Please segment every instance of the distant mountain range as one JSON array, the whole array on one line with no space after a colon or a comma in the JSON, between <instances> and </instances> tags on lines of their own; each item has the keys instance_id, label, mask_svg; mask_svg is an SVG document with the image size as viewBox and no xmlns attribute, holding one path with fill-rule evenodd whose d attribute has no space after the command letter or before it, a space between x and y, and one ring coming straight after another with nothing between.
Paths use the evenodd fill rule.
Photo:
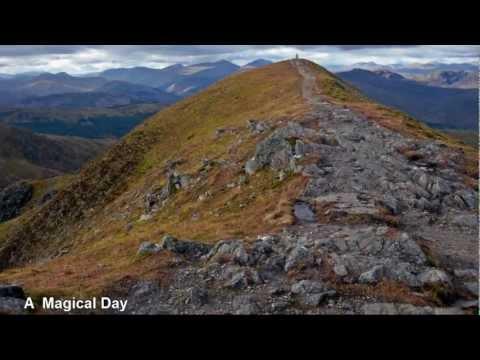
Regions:
<instances>
[{"instance_id":1,"label":"distant mountain range","mask_svg":"<svg viewBox=\"0 0 480 360\"><path fill-rule=\"evenodd\" d=\"M459 71L435 71L429 74L425 75L421 75L412 77L412 79L426 84L432 86L436 86L450 88L456 88L471 89L478 88L479 82L479 72L470 72L461 70Z\"/></svg>"},{"instance_id":2,"label":"distant mountain range","mask_svg":"<svg viewBox=\"0 0 480 360\"><path fill-rule=\"evenodd\" d=\"M209 63L202 63L188 66L184 66L180 64L173 65L163 69L154 69L142 67L113 69L107 70L103 72L89 75L96 75L109 80L125 81L146 86L154 87L175 95L185 97L193 94L201 90L219 80L238 71L242 71L261 67L272 63L263 59L258 59L242 67L225 60Z\"/></svg>"},{"instance_id":3,"label":"distant mountain range","mask_svg":"<svg viewBox=\"0 0 480 360\"><path fill-rule=\"evenodd\" d=\"M431 86L407 79L401 75L386 70L374 71L356 69L351 71L337 73L337 76L355 86L372 99L388 106L394 107L435 127L442 128L465 129L478 129L478 89L453 89Z\"/></svg>"},{"instance_id":4,"label":"distant mountain range","mask_svg":"<svg viewBox=\"0 0 480 360\"><path fill-rule=\"evenodd\" d=\"M86 161L91 159L104 151L107 147L113 143L111 140L91 140L72 137L64 137L35 134L27 130L13 128L0 124L0 189L16 181L26 179L39 179L59 175L68 172L74 171L81 167Z\"/></svg>"},{"instance_id":5,"label":"distant mountain range","mask_svg":"<svg viewBox=\"0 0 480 360\"><path fill-rule=\"evenodd\" d=\"M33 107L62 107L71 108L94 107L109 107L140 103L160 103L166 105L176 102L181 97L188 96L237 71L256 68L269 64L267 60L260 59L241 67L225 60L212 63L204 63L187 66L179 64L160 69L155 69L143 67L111 69L98 73L81 76L72 76L66 73L50 74L51 73L8 75L0 76L0 105L6 106Z\"/></svg>"},{"instance_id":6,"label":"distant mountain range","mask_svg":"<svg viewBox=\"0 0 480 360\"><path fill-rule=\"evenodd\" d=\"M223 78L236 72L249 70L270 64L267 60L259 59L241 67L227 61L223 61L185 66L178 64L162 69L154 69L143 67L124 69L112 69L99 73L74 76L64 73L53 74L45 73L28 73L0 76L0 122L13 126L25 128L41 133L87 137L91 138L108 137L120 137L129 132L146 118L163 108L176 102L182 98L195 93Z\"/></svg>"},{"instance_id":7,"label":"distant mountain range","mask_svg":"<svg viewBox=\"0 0 480 360\"><path fill-rule=\"evenodd\" d=\"M437 62L422 64L418 63L406 64L381 65L374 62L363 62L347 66L337 66L331 67L332 71L341 72L350 71L356 69L360 69L372 71L384 71L396 73L410 79L415 80L433 86L456 88L478 88L478 78L479 68L477 64L465 63L449 64Z\"/></svg>"}]
</instances>

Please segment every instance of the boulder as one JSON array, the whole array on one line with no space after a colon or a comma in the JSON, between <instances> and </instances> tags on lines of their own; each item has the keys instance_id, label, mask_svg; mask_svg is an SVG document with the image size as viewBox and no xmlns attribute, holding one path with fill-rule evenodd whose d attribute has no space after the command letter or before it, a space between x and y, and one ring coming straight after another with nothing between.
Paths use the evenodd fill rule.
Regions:
<instances>
[{"instance_id":1,"label":"boulder","mask_svg":"<svg viewBox=\"0 0 480 360\"><path fill-rule=\"evenodd\" d=\"M143 242L139 247L138 252L137 250L137 255L148 255L155 254L161 251L162 249L160 245L150 242Z\"/></svg>"},{"instance_id":2,"label":"boulder","mask_svg":"<svg viewBox=\"0 0 480 360\"><path fill-rule=\"evenodd\" d=\"M254 295L241 295L234 298L232 304L233 309L233 313L237 315L250 315L257 314L261 311L256 298Z\"/></svg>"},{"instance_id":3,"label":"boulder","mask_svg":"<svg viewBox=\"0 0 480 360\"><path fill-rule=\"evenodd\" d=\"M314 256L311 253L307 248L303 246L298 245L291 250L286 260L284 270L288 272L293 269L303 270L303 269L314 266L315 262Z\"/></svg>"},{"instance_id":4,"label":"boulder","mask_svg":"<svg viewBox=\"0 0 480 360\"><path fill-rule=\"evenodd\" d=\"M378 265L367 271L363 273L359 276L359 282L365 284L373 284L377 283L382 280L382 279L385 275L385 267L382 265Z\"/></svg>"},{"instance_id":5,"label":"boulder","mask_svg":"<svg viewBox=\"0 0 480 360\"><path fill-rule=\"evenodd\" d=\"M195 256L201 256L206 254L210 251L211 247L210 245L192 241L180 240L172 236L167 234L162 239L160 244L160 248L179 254Z\"/></svg>"},{"instance_id":6,"label":"boulder","mask_svg":"<svg viewBox=\"0 0 480 360\"><path fill-rule=\"evenodd\" d=\"M266 123L261 121L253 120L248 120L247 123L247 128L254 134L259 134L269 130L270 128L270 126Z\"/></svg>"},{"instance_id":7,"label":"boulder","mask_svg":"<svg viewBox=\"0 0 480 360\"><path fill-rule=\"evenodd\" d=\"M26 299L25 294L23 290L24 289L19 286L15 285L0 285L0 298L4 298L6 297L20 299L24 300Z\"/></svg>"},{"instance_id":8,"label":"boulder","mask_svg":"<svg viewBox=\"0 0 480 360\"><path fill-rule=\"evenodd\" d=\"M335 291L326 287L323 283L316 281L306 280L302 280L292 285L291 290L292 293L300 297L301 302L305 305L310 306L318 306L327 298L335 295L337 293Z\"/></svg>"},{"instance_id":9,"label":"boulder","mask_svg":"<svg viewBox=\"0 0 480 360\"><path fill-rule=\"evenodd\" d=\"M205 288L199 287L193 287L188 290L188 302L193 305L198 306L202 306L208 303L208 292Z\"/></svg>"},{"instance_id":10,"label":"boulder","mask_svg":"<svg viewBox=\"0 0 480 360\"><path fill-rule=\"evenodd\" d=\"M250 286L261 284L263 282L260 276L256 270L248 268L248 269L245 268L241 269L234 269L230 271L225 271L231 274L231 278L226 282L225 286L229 288L236 289L244 289Z\"/></svg>"},{"instance_id":11,"label":"boulder","mask_svg":"<svg viewBox=\"0 0 480 360\"><path fill-rule=\"evenodd\" d=\"M439 269L428 269L420 274L418 277L419 280L422 285L450 285L451 283L449 276L443 271Z\"/></svg>"},{"instance_id":12,"label":"boulder","mask_svg":"<svg viewBox=\"0 0 480 360\"><path fill-rule=\"evenodd\" d=\"M11 297L0 297L0 315L4 314L11 315L23 315L28 313L29 312L25 309L25 305L26 301L25 300Z\"/></svg>"},{"instance_id":13,"label":"boulder","mask_svg":"<svg viewBox=\"0 0 480 360\"><path fill-rule=\"evenodd\" d=\"M240 265L247 265L249 262L249 256L240 240L231 240L227 241L221 241L216 244L210 251L206 256L207 261L220 263L223 262L233 262Z\"/></svg>"}]
</instances>

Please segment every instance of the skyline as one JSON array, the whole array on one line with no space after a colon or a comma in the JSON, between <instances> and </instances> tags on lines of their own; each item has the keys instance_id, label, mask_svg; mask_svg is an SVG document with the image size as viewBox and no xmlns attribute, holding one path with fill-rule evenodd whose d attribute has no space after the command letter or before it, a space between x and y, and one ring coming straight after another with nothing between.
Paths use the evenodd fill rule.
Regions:
<instances>
[{"instance_id":1,"label":"skyline","mask_svg":"<svg viewBox=\"0 0 480 360\"><path fill-rule=\"evenodd\" d=\"M223 60L227 60L242 66L249 62L260 58L276 62L299 56L313 61L328 68L337 68L363 62L373 62L382 65L441 62L446 63L478 63L480 56L480 46L476 45L317 45L31 45L0 45L0 74L15 74L29 72L66 72L72 74L81 74L99 72L107 69L142 66L154 68L161 68L180 63L186 65Z\"/></svg>"}]
</instances>

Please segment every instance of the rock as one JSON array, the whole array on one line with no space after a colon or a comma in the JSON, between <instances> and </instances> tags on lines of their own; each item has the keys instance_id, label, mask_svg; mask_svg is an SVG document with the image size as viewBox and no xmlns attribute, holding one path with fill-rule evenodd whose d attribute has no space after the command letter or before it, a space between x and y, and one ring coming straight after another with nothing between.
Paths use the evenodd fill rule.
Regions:
<instances>
[{"instance_id":1,"label":"rock","mask_svg":"<svg viewBox=\"0 0 480 360\"><path fill-rule=\"evenodd\" d=\"M370 270L361 274L359 278L359 282L365 284L373 284L377 283L384 277L385 273L385 267L382 265L377 265Z\"/></svg>"},{"instance_id":2,"label":"rock","mask_svg":"<svg viewBox=\"0 0 480 360\"><path fill-rule=\"evenodd\" d=\"M285 311L291 304L290 299L280 298L275 300L271 303L271 310L273 313L277 313Z\"/></svg>"},{"instance_id":3,"label":"rock","mask_svg":"<svg viewBox=\"0 0 480 360\"><path fill-rule=\"evenodd\" d=\"M398 215L400 212L400 205L398 200L391 196L387 195L385 195L382 201L382 205L386 207L390 212L393 215Z\"/></svg>"},{"instance_id":4,"label":"rock","mask_svg":"<svg viewBox=\"0 0 480 360\"><path fill-rule=\"evenodd\" d=\"M182 240L177 239L173 236L166 234L162 239L160 246L163 249L179 254L195 256L199 257L208 253L212 247L210 245L204 244L198 242Z\"/></svg>"},{"instance_id":5,"label":"rock","mask_svg":"<svg viewBox=\"0 0 480 360\"><path fill-rule=\"evenodd\" d=\"M302 157L306 155L306 146L304 142L300 140L295 141L294 154L297 157Z\"/></svg>"},{"instance_id":6,"label":"rock","mask_svg":"<svg viewBox=\"0 0 480 360\"><path fill-rule=\"evenodd\" d=\"M344 277L348 275L348 271L344 264L335 264L333 268L333 270L336 275L340 277Z\"/></svg>"},{"instance_id":7,"label":"rock","mask_svg":"<svg viewBox=\"0 0 480 360\"><path fill-rule=\"evenodd\" d=\"M419 280L422 285L450 285L451 283L449 276L443 271L439 269L429 269L420 274L418 277Z\"/></svg>"},{"instance_id":8,"label":"rock","mask_svg":"<svg viewBox=\"0 0 480 360\"><path fill-rule=\"evenodd\" d=\"M269 257L263 261L258 264L260 270L263 278L272 279L276 277L278 273L283 272L285 267L285 256L278 254Z\"/></svg>"},{"instance_id":9,"label":"rock","mask_svg":"<svg viewBox=\"0 0 480 360\"><path fill-rule=\"evenodd\" d=\"M253 175L260 167L255 158L251 158L253 159L248 160L245 165L245 172L249 175Z\"/></svg>"},{"instance_id":10,"label":"rock","mask_svg":"<svg viewBox=\"0 0 480 360\"><path fill-rule=\"evenodd\" d=\"M234 314L239 315L248 315L257 314L260 312L260 308L254 295L241 295L234 298L232 305Z\"/></svg>"},{"instance_id":11,"label":"rock","mask_svg":"<svg viewBox=\"0 0 480 360\"><path fill-rule=\"evenodd\" d=\"M259 134L264 132L270 129L270 126L264 122L255 120L248 120L247 123L247 128L254 134Z\"/></svg>"},{"instance_id":12,"label":"rock","mask_svg":"<svg viewBox=\"0 0 480 360\"><path fill-rule=\"evenodd\" d=\"M33 195L33 186L29 183L25 181L21 181L11 185L0 191L0 223L7 221L16 217L19 215L22 209L31 199Z\"/></svg>"},{"instance_id":13,"label":"rock","mask_svg":"<svg viewBox=\"0 0 480 360\"><path fill-rule=\"evenodd\" d=\"M226 283L226 287L234 289L244 289L254 285L261 284L262 280L257 271L253 269L241 269L234 272L230 280Z\"/></svg>"},{"instance_id":14,"label":"rock","mask_svg":"<svg viewBox=\"0 0 480 360\"><path fill-rule=\"evenodd\" d=\"M298 295L302 295L314 293L320 293L325 291L326 289L325 285L323 283L316 281L306 280L302 280L292 285L291 290L292 293Z\"/></svg>"},{"instance_id":15,"label":"rock","mask_svg":"<svg viewBox=\"0 0 480 360\"><path fill-rule=\"evenodd\" d=\"M250 175L263 168L269 166L274 170L286 170L290 169L291 160L294 158L294 152L292 144L289 141L275 133L274 133L261 142L257 144L255 154L253 158L247 161L245 168L246 173Z\"/></svg>"},{"instance_id":16,"label":"rock","mask_svg":"<svg viewBox=\"0 0 480 360\"><path fill-rule=\"evenodd\" d=\"M25 306L26 301L24 300L12 297L0 297L0 315L4 314L11 315L21 315L28 314L28 311L24 308Z\"/></svg>"},{"instance_id":17,"label":"rock","mask_svg":"<svg viewBox=\"0 0 480 360\"><path fill-rule=\"evenodd\" d=\"M206 257L207 261L220 263L232 261L240 265L247 265L249 262L249 256L244 248L243 243L239 240L231 240L229 241L221 241L216 244L209 252Z\"/></svg>"},{"instance_id":18,"label":"rock","mask_svg":"<svg viewBox=\"0 0 480 360\"><path fill-rule=\"evenodd\" d=\"M477 296L479 295L479 285L478 281L476 282L468 282L464 283L464 286L472 295Z\"/></svg>"},{"instance_id":19,"label":"rock","mask_svg":"<svg viewBox=\"0 0 480 360\"><path fill-rule=\"evenodd\" d=\"M208 303L208 292L206 289L199 287L193 287L188 290L188 302L196 306L202 306Z\"/></svg>"},{"instance_id":20,"label":"rock","mask_svg":"<svg viewBox=\"0 0 480 360\"><path fill-rule=\"evenodd\" d=\"M315 264L315 260L313 255L311 253L307 248L303 246L297 245L289 254L286 260L284 269L288 272L292 269L296 269L301 270L306 268L311 267Z\"/></svg>"},{"instance_id":21,"label":"rock","mask_svg":"<svg viewBox=\"0 0 480 360\"><path fill-rule=\"evenodd\" d=\"M14 285L0 285L0 298L8 297L11 298L21 299L25 300L26 299L25 294L23 290L20 286Z\"/></svg>"},{"instance_id":22,"label":"rock","mask_svg":"<svg viewBox=\"0 0 480 360\"><path fill-rule=\"evenodd\" d=\"M160 245L150 242L143 242L139 247L138 252L137 250L137 255L147 255L159 253L162 249Z\"/></svg>"},{"instance_id":23,"label":"rock","mask_svg":"<svg viewBox=\"0 0 480 360\"><path fill-rule=\"evenodd\" d=\"M310 306L317 306L327 298L335 295L335 291L327 288L323 283L317 281L303 280L292 285L291 292L296 295L299 295L301 299L303 304Z\"/></svg>"},{"instance_id":24,"label":"rock","mask_svg":"<svg viewBox=\"0 0 480 360\"><path fill-rule=\"evenodd\" d=\"M165 185L158 191L154 191L150 192L145 195L145 211L147 214L160 208L164 203L168 199L179 190L186 187L190 184L190 177L187 175L177 175L176 171L172 171L167 175L167 179Z\"/></svg>"},{"instance_id":25,"label":"rock","mask_svg":"<svg viewBox=\"0 0 480 360\"><path fill-rule=\"evenodd\" d=\"M139 219L140 222L143 222L151 220L154 217L150 214L143 214Z\"/></svg>"},{"instance_id":26,"label":"rock","mask_svg":"<svg viewBox=\"0 0 480 360\"><path fill-rule=\"evenodd\" d=\"M202 193L198 198L199 199L197 200L202 202L206 200L212 196L212 195L210 191L206 191L203 195Z\"/></svg>"}]
</instances>

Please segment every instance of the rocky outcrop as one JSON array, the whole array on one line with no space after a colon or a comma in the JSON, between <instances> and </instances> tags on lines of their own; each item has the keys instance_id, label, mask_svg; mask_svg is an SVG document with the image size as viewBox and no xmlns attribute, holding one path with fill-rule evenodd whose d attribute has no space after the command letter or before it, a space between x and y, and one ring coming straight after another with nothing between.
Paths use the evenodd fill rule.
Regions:
<instances>
[{"instance_id":1,"label":"rocky outcrop","mask_svg":"<svg viewBox=\"0 0 480 360\"><path fill-rule=\"evenodd\" d=\"M164 206L167 200L178 191L183 188L188 187L190 183L190 177L187 175L180 175L173 171L168 173L165 185L159 189L150 192L145 195L145 213L148 214L157 211Z\"/></svg>"},{"instance_id":2,"label":"rocky outcrop","mask_svg":"<svg viewBox=\"0 0 480 360\"><path fill-rule=\"evenodd\" d=\"M0 314L6 314L13 315L26 314L27 312L25 309L25 301L26 297L22 288L16 285L0 285Z\"/></svg>"},{"instance_id":3,"label":"rocky outcrop","mask_svg":"<svg viewBox=\"0 0 480 360\"><path fill-rule=\"evenodd\" d=\"M212 246L193 241L180 240L172 236L167 234L162 239L160 243L144 242L141 244L137 252L138 255L149 255L156 254L162 251L169 251L176 254L188 256L193 257L200 257L207 254L211 250Z\"/></svg>"},{"instance_id":4,"label":"rocky outcrop","mask_svg":"<svg viewBox=\"0 0 480 360\"><path fill-rule=\"evenodd\" d=\"M297 165L296 161L315 149L315 141L333 146L337 145L337 141L332 138L320 134L316 131L302 126L296 123L290 123L285 127L277 129L264 140L257 144L254 157L247 161L245 165L245 170L247 174L251 175L260 170L267 167L275 171L287 171L298 172L302 170Z\"/></svg>"},{"instance_id":5,"label":"rocky outcrop","mask_svg":"<svg viewBox=\"0 0 480 360\"><path fill-rule=\"evenodd\" d=\"M0 191L0 223L7 221L16 217L20 214L22 209L31 199L33 195L33 187L30 183L23 181L14 184Z\"/></svg>"}]
</instances>

